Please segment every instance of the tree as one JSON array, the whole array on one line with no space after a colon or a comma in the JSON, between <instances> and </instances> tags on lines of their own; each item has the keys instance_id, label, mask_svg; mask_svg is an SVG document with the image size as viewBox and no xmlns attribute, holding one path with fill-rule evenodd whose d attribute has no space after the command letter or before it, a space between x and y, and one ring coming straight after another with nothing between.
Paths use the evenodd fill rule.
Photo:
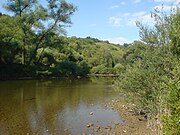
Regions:
<instances>
[{"instance_id":1,"label":"tree","mask_svg":"<svg viewBox=\"0 0 180 135\"><path fill-rule=\"evenodd\" d=\"M68 3L64 0L46 0L47 2L47 6L43 6L37 2L39 1L37 0L8 0L8 2L5 6L6 9L14 13L14 15L17 19L20 24L23 31L24 37L23 36L22 55L22 64L25 64L25 49L28 43L29 44L35 44L35 46L32 46L31 49L29 59L27 62L28 65L32 63L32 61L36 61L37 50L46 42L43 40L53 32L57 34L65 34L65 32L64 27L71 24L71 17L76 10L77 9L73 4L69 3Z\"/></svg>"},{"instance_id":2,"label":"tree","mask_svg":"<svg viewBox=\"0 0 180 135\"><path fill-rule=\"evenodd\" d=\"M120 84L119 82L120 89L124 89L126 94L133 98L137 105L140 110L144 112L146 117L149 121L150 126L154 126L158 133L159 134L178 134L180 130L179 125L179 118L178 120L179 112L179 79L180 81L179 58L180 37L179 33L180 29L180 25L179 21L180 19L179 8L178 8L172 10L170 14L166 14L163 12L156 10L152 13L152 17L156 20L153 27L144 26L142 23L138 22L137 25L139 27L141 39L145 45L137 42L132 43L136 46L130 46L131 51L125 55L126 60L135 54L137 54L143 58L134 63L126 65L126 71L120 79Z\"/></svg>"},{"instance_id":3,"label":"tree","mask_svg":"<svg viewBox=\"0 0 180 135\"><path fill-rule=\"evenodd\" d=\"M178 7L174 8L172 8L170 14L166 14L163 10L161 11L159 9L155 9L154 12L151 13L151 15L155 22L154 27L151 28L142 24L141 22L137 21L137 26L139 29L139 33L142 41L149 45L156 47L168 47L174 54L179 55L180 55L180 32L179 34L180 28L179 22L180 18L180 8ZM161 8L163 9L163 7ZM166 51L166 49L164 50ZM164 52L166 53L168 52Z\"/></svg>"},{"instance_id":4,"label":"tree","mask_svg":"<svg viewBox=\"0 0 180 135\"><path fill-rule=\"evenodd\" d=\"M18 22L20 26L22 31L23 31L23 37L22 41L23 43L21 45L21 58L22 64L25 64L25 53L26 49L25 51L26 46L29 41L27 41L29 36L28 35L31 30L32 26L34 25L35 21L33 18L32 12L34 12L30 9L35 8L35 7L37 3L37 1L35 0L8 0L7 5L4 5L5 8L9 11L13 12L14 14L15 20L16 18L17 24Z\"/></svg>"},{"instance_id":5,"label":"tree","mask_svg":"<svg viewBox=\"0 0 180 135\"><path fill-rule=\"evenodd\" d=\"M23 42L21 42L23 33L21 29L20 28L19 24L16 22L15 18L7 15L3 15L1 16L0 17L0 63L9 63L18 62L16 58L15 60L15 57L19 57L19 50L21 50L20 44Z\"/></svg>"}]
</instances>

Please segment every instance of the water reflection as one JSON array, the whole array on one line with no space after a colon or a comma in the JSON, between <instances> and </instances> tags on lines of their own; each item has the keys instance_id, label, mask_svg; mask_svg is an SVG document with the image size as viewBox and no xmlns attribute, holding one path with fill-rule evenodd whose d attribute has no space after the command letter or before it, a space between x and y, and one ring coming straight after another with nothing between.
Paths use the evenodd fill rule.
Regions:
<instances>
[{"instance_id":1,"label":"water reflection","mask_svg":"<svg viewBox=\"0 0 180 135\"><path fill-rule=\"evenodd\" d=\"M72 80L66 79L62 80L39 80L17 81L12 81L0 82L0 134L6 135L13 134L21 135L29 133L31 134L36 133L41 135L60 134L70 134L75 135L83 133L91 133L94 131L90 128L85 127L88 123L92 123L95 125L108 125L113 123L111 122L121 122L121 119L118 114L110 109L106 109L99 104L105 99L117 96L117 93L113 90L113 86L112 81L105 81L98 83L98 80L91 79L79 80ZM92 111L95 113L92 115L88 114Z\"/></svg>"}]
</instances>

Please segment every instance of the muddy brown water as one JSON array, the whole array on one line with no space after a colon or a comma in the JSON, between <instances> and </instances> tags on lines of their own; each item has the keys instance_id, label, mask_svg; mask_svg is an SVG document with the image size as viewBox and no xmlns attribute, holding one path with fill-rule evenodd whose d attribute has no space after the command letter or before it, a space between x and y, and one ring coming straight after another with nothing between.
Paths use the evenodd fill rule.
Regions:
<instances>
[{"instance_id":1,"label":"muddy brown water","mask_svg":"<svg viewBox=\"0 0 180 135\"><path fill-rule=\"evenodd\" d=\"M29 80L7 81L0 82L0 135L29 135L33 134L44 135L59 135L63 134L80 135L83 133L90 134L96 134L94 129L98 126L102 128L107 129L105 127L109 126L113 127L117 123L122 123L123 119L119 115L117 112L108 107L101 105L104 101L118 96L118 92L114 90L114 85L112 79L103 79L103 81L99 79L94 79L91 78L87 79L72 80L70 79L48 80ZM94 124L90 127L86 126L91 123Z\"/></svg>"}]
</instances>

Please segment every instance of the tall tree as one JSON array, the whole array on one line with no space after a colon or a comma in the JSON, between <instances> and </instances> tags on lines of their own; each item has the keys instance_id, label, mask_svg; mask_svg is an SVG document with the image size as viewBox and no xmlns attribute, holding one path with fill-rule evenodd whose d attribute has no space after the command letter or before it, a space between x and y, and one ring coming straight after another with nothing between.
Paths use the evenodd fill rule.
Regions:
<instances>
[{"instance_id":1,"label":"tall tree","mask_svg":"<svg viewBox=\"0 0 180 135\"><path fill-rule=\"evenodd\" d=\"M64 0L45 0L46 5L42 5L37 1L39 0L8 0L7 4L5 6L6 9L14 13L14 15L17 19L17 21L21 24L21 28L23 31L24 35L22 49L22 64L25 64L26 61L28 65L32 63L32 61L36 61L37 50L44 44L44 39L48 36L53 32L57 34L64 34L65 32L64 27L69 26L71 23L71 17L76 10L77 9L73 4L69 3L68 3ZM27 45L31 45L31 49L29 59L27 62L25 59L25 54L27 46Z\"/></svg>"},{"instance_id":2,"label":"tall tree","mask_svg":"<svg viewBox=\"0 0 180 135\"><path fill-rule=\"evenodd\" d=\"M0 63L4 63L5 64L9 63L18 62L18 58L17 58L19 54L20 46L23 34L22 30L20 29L20 25L16 22L15 18L7 15L1 15L0 18ZM16 60L15 58L16 56Z\"/></svg>"},{"instance_id":3,"label":"tall tree","mask_svg":"<svg viewBox=\"0 0 180 135\"><path fill-rule=\"evenodd\" d=\"M28 40L28 33L31 29L31 28L33 25L35 21L35 20L32 19L33 16L32 15L33 10L32 9L37 5L37 1L35 0L8 0L6 5L3 6L9 11L13 12L15 17L15 19L20 25L23 32L23 37L21 47L21 63L24 64L25 64L25 55L26 49L25 49L29 41Z\"/></svg>"}]
</instances>

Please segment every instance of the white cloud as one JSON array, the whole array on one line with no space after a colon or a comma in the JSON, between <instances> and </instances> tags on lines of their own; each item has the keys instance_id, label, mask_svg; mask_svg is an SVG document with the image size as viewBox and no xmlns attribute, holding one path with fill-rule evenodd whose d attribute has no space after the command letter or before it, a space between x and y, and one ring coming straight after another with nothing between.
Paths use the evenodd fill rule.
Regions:
<instances>
[{"instance_id":1,"label":"white cloud","mask_svg":"<svg viewBox=\"0 0 180 135\"><path fill-rule=\"evenodd\" d=\"M180 0L177 0L173 3L177 5L179 4L180 6Z\"/></svg>"},{"instance_id":2,"label":"white cloud","mask_svg":"<svg viewBox=\"0 0 180 135\"><path fill-rule=\"evenodd\" d=\"M122 16L130 16L132 14L128 12L125 13L123 13Z\"/></svg>"},{"instance_id":3,"label":"white cloud","mask_svg":"<svg viewBox=\"0 0 180 135\"><path fill-rule=\"evenodd\" d=\"M125 5L126 4L123 0L121 3L121 5Z\"/></svg>"},{"instance_id":4,"label":"white cloud","mask_svg":"<svg viewBox=\"0 0 180 135\"><path fill-rule=\"evenodd\" d=\"M134 2L136 4L141 2L141 0L133 0L133 4Z\"/></svg>"},{"instance_id":5,"label":"white cloud","mask_svg":"<svg viewBox=\"0 0 180 135\"><path fill-rule=\"evenodd\" d=\"M152 9L156 9L161 11L170 12L171 10L176 8L176 6L169 5L165 5L161 6L163 5L159 5L157 6L156 6Z\"/></svg>"},{"instance_id":6,"label":"white cloud","mask_svg":"<svg viewBox=\"0 0 180 135\"><path fill-rule=\"evenodd\" d=\"M138 13L135 13L131 15L129 20L128 21L127 25L132 26L136 26L136 22L138 21L143 23L144 24L149 25L147 26L152 26L154 23L154 19L152 18L150 13L145 13L141 12L143 13L141 14L137 12Z\"/></svg>"},{"instance_id":7,"label":"white cloud","mask_svg":"<svg viewBox=\"0 0 180 135\"><path fill-rule=\"evenodd\" d=\"M144 11L139 11L141 12L136 12L131 14L130 19L130 23L129 21L128 25L136 25L136 21L139 21L146 24L151 25L154 23L154 20L151 16L151 14Z\"/></svg>"},{"instance_id":8,"label":"white cloud","mask_svg":"<svg viewBox=\"0 0 180 135\"><path fill-rule=\"evenodd\" d=\"M145 23L151 25L152 25L154 21L152 17L151 19L151 14L144 11L139 11L141 12L136 12L129 15L128 20L128 22L126 24L130 26L135 26L136 25L136 21L141 21L139 22Z\"/></svg>"},{"instance_id":9,"label":"white cloud","mask_svg":"<svg viewBox=\"0 0 180 135\"><path fill-rule=\"evenodd\" d=\"M114 5L109 8L112 9L119 8L121 6L117 5Z\"/></svg>"},{"instance_id":10,"label":"white cloud","mask_svg":"<svg viewBox=\"0 0 180 135\"><path fill-rule=\"evenodd\" d=\"M133 13L132 14L131 16L134 17L139 17L145 15L147 13L145 11L142 11Z\"/></svg>"},{"instance_id":11,"label":"white cloud","mask_svg":"<svg viewBox=\"0 0 180 135\"><path fill-rule=\"evenodd\" d=\"M160 2L174 4L172 3L176 4L180 3L180 0L153 0L156 2Z\"/></svg>"},{"instance_id":12,"label":"white cloud","mask_svg":"<svg viewBox=\"0 0 180 135\"><path fill-rule=\"evenodd\" d=\"M109 41L110 43L123 45L125 43L129 43L133 42L128 39L124 37L113 37L115 38L102 39L105 41Z\"/></svg>"},{"instance_id":13,"label":"white cloud","mask_svg":"<svg viewBox=\"0 0 180 135\"><path fill-rule=\"evenodd\" d=\"M117 27L121 26L121 24L122 18L119 16L111 16L113 17L109 17L109 19L108 23L112 25L112 26L116 26Z\"/></svg>"},{"instance_id":14,"label":"white cloud","mask_svg":"<svg viewBox=\"0 0 180 135\"><path fill-rule=\"evenodd\" d=\"M136 21L139 21L146 24L151 26L152 25L154 24L154 20L155 19L151 18L151 14L147 12L143 11L138 12L130 13L131 12L124 13L118 16L114 16L110 17L108 23L112 25L113 26L119 27L122 26L120 27L127 26L134 26L132 27L136 26Z\"/></svg>"},{"instance_id":15,"label":"white cloud","mask_svg":"<svg viewBox=\"0 0 180 135\"><path fill-rule=\"evenodd\" d=\"M136 22L137 20L142 22L143 23L148 24L146 25L152 26L154 23L154 19L152 18L150 13L145 15L144 15L138 18L137 18Z\"/></svg>"},{"instance_id":16,"label":"white cloud","mask_svg":"<svg viewBox=\"0 0 180 135\"><path fill-rule=\"evenodd\" d=\"M122 3L116 5L110 6L110 10L111 9L119 8L121 5L125 5L126 4L125 1L120 2Z\"/></svg>"}]
</instances>

